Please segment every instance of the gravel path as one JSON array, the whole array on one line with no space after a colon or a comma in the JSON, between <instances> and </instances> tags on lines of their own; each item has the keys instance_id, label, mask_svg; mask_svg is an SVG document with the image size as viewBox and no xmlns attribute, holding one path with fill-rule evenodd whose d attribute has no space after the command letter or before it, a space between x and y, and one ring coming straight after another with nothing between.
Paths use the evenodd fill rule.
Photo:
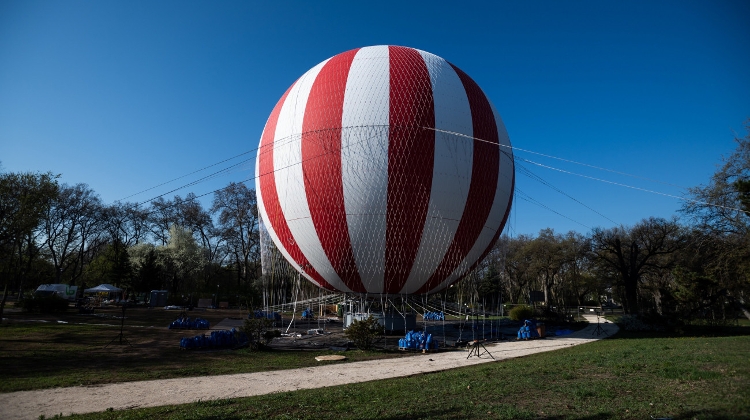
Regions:
<instances>
[{"instance_id":1,"label":"gravel path","mask_svg":"<svg viewBox=\"0 0 750 420\"><path fill-rule=\"evenodd\" d=\"M607 334L595 335L596 316L588 320L594 323L582 330L570 335L537 340L502 342L485 346L494 358L486 354L479 357L467 358L468 352L460 351L422 354L414 357L348 363L328 364L315 367L266 372L120 383L95 386L82 386L18 392L0 394L0 418L5 420L38 419L41 414L50 417L57 414L85 413L103 411L111 407L117 410L187 403L210 400L253 396L273 393L332 386L406 376L450 369L529 355L592 342L617 332L617 326L611 323L604 323L600 325Z\"/></svg>"}]
</instances>

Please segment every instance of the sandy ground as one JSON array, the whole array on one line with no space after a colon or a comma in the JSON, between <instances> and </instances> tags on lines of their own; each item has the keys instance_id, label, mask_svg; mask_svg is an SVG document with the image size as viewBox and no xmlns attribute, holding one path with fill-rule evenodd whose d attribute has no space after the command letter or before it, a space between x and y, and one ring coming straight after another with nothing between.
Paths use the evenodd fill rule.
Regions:
<instances>
[{"instance_id":1,"label":"sandy ground","mask_svg":"<svg viewBox=\"0 0 750 420\"><path fill-rule=\"evenodd\" d=\"M596 316L586 316L592 324L582 330L570 335L536 340L503 342L486 345L487 353L467 358L469 353L465 351L453 351L423 354L413 357L338 364L328 364L315 367L268 372L120 383L97 386L85 386L28 391L0 394L0 418L5 420L28 419L37 419L42 415L49 417L59 414L85 413L103 411L109 408L117 410L187 403L191 402L252 396L303 389L317 388L406 376L457 368L524 356L592 342L617 332L617 325L605 323L600 325L606 334L596 334Z\"/></svg>"}]
</instances>

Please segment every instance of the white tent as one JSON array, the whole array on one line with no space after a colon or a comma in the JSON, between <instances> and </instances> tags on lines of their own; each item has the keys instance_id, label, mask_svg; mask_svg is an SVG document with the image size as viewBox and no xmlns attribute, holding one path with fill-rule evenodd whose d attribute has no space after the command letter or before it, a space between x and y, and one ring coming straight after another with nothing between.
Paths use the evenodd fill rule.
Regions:
<instances>
[{"instance_id":1,"label":"white tent","mask_svg":"<svg viewBox=\"0 0 750 420\"><path fill-rule=\"evenodd\" d=\"M84 292L89 293L95 293L100 292L109 293L113 293L122 291L123 290L119 288L109 284L102 284L93 288L85 289Z\"/></svg>"}]
</instances>

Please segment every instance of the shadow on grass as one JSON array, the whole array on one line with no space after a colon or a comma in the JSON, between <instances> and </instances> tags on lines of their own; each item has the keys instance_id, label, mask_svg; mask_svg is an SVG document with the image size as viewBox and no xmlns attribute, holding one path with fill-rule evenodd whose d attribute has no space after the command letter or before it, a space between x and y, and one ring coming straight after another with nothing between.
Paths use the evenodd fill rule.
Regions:
<instances>
[{"instance_id":1,"label":"shadow on grass","mask_svg":"<svg viewBox=\"0 0 750 420\"><path fill-rule=\"evenodd\" d=\"M750 419L750 415L727 415L726 413L715 410L692 410L670 417L673 420L682 420L701 419L724 420L744 420Z\"/></svg>"},{"instance_id":2,"label":"shadow on grass","mask_svg":"<svg viewBox=\"0 0 750 420\"><path fill-rule=\"evenodd\" d=\"M624 418L621 414L609 412L603 412L591 414L542 414L507 404L503 404L486 413L470 412L475 410L456 412L447 411L436 408L412 409L402 413L373 415L373 413L342 413L337 418L343 419L356 418L388 420L438 419L451 419L471 417L484 418L517 419L574 420L607 420ZM242 409L235 411L230 408L225 412L222 407L235 405L234 399L201 402L190 404L188 409L179 406L166 417L171 418L183 418L189 412L188 418L207 420L238 420L250 418L297 418L301 419L322 418L333 418L330 412L320 415L294 410L285 413L273 412L260 413L256 409L248 411ZM708 410L692 410L670 415L651 415L645 418L650 419L690 420L694 419L731 420L750 419L750 417L744 415L728 414L723 411L706 409ZM99 416L103 419L128 418L146 418L132 412L118 411L93 414L94 417ZM75 415L70 418L92 418L92 414L80 416ZM644 418L640 413L633 413L636 415L627 418ZM204 409L215 410L201 413Z\"/></svg>"},{"instance_id":3,"label":"shadow on grass","mask_svg":"<svg viewBox=\"0 0 750 420\"><path fill-rule=\"evenodd\" d=\"M746 416L727 415L725 412L721 412L717 410L693 410L673 415L652 415L649 419L662 420L689 420L696 419L729 420L750 419L750 417ZM620 419L623 415L611 413L596 413L598 414L580 416L572 415L559 415L545 416L544 420L593 420ZM538 418L538 416L533 416L529 418Z\"/></svg>"},{"instance_id":4,"label":"shadow on grass","mask_svg":"<svg viewBox=\"0 0 750 420\"><path fill-rule=\"evenodd\" d=\"M672 415L662 415L658 414L647 417L656 420L686 420L701 419L724 420L735 420L750 419L750 416L736 415L728 415L726 412L718 410L692 410ZM618 413L605 412L586 415L577 415L573 414L559 415L546 415L542 417L546 420L599 420L618 419L623 418L622 414ZM541 418L535 413L528 413L531 415L511 418L529 418L534 419ZM393 417L393 419L405 419L409 417ZM638 414L635 418L641 418Z\"/></svg>"},{"instance_id":5,"label":"shadow on grass","mask_svg":"<svg viewBox=\"0 0 750 420\"><path fill-rule=\"evenodd\" d=\"M671 331L626 331L621 328L617 333L607 337L613 339L642 339L665 338L683 338L724 337L745 336L750 335L750 327L746 326L686 326L679 329Z\"/></svg>"}]
</instances>

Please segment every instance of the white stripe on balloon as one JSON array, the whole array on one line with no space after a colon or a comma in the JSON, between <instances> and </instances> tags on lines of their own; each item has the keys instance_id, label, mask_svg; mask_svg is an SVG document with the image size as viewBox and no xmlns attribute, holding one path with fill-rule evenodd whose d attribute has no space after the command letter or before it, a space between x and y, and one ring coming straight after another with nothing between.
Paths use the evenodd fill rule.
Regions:
<instances>
[{"instance_id":1,"label":"white stripe on balloon","mask_svg":"<svg viewBox=\"0 0 750 420\"><path fill-rule=\"evenodd\" d=\"M314 67L302 76L291 91L281 109L273 143L282 142L274 151L275 180L280 204L293 237L300 249L314 269L334 287L343 291L350 291L334 270L324 251L315 229L306 197L302 164L301 143L301 134L305 111L311 88L319 72L328 61L328 59Z\"/></svg>"},{"instance_id":2,"label":"white stripe on balloon","mask_svg":"<svg viewBox=\"0 0 750 420\"><path fill-rule=\"evenodd\" d=\"M435 271L442 260L454 237L463 213L470 188L474 143L435 131L435 153L430 201L419 250L409 277L401 293L413 293L425 283ZM432 54L420 51L429 71L433 90L436 129L459 132L472 136L473 129L469 102L461 80L450 65L443 59Z\"/></svg>"},{"instance_id":3,"label":"white stripe on balloon","mask_svg":"<svg viewBox=\"0 0 750 420\"><path fill-rule=\"evenodd\" d=\"M342 175L347 222L353 255L364 287L369 293L379 293L383 291L385 259L387 195L388 182L389 96L390 89L389 54L387 46L365 47L357 52L351 66L346 86L342 119Z\"/></svg>"}]
</instances>

